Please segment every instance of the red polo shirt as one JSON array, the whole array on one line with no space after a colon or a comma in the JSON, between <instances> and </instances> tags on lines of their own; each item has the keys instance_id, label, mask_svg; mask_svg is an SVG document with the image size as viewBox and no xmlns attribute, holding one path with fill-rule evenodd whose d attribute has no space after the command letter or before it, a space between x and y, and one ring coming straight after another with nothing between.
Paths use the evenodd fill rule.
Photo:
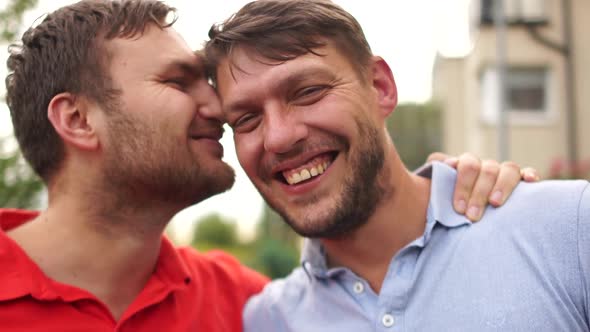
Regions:
<instances>
[{"instance_id":1,"label":"red polo shirt","mask_svg":"<svg viewBox=\"0 0 590 332\"><path fill-rule=\"evenodd\" d=\"M239 264L237 260L222 252L201 254L190 248L175 248L167 239L163 238L159 257L155 271L139 295L125 312L119 321L115 321L104 304L87 291L49 279L15 242L3 232L34 218L38 213L26 211L0 209L0 288L0 331L30 331L57 332L80 331L88 332L121 331L145 332L202 331L206 332L223 331L242 331L242 309L248 297L259 292L267 281L265 277Z\"/></svg>"}]
</instances>

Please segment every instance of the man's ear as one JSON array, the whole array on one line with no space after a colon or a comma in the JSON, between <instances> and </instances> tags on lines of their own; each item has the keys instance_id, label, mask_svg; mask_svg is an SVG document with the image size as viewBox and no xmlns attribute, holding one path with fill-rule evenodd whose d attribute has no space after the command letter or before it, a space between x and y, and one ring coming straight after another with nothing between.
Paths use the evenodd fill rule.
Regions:
<instances>
[{"instance_id":1,"label":"man's ear","mask_svg":"<svg viewBox=\"0 0 590 332\"><path fill-rule=\"evenodd\" d=\"M392 112L397 105L398 97L396 84L391 70L387 62L380 57L375 56L371 58L372 74L372 80L373 88L376 90L378 98L378 104L382 110L382 114L385 118Z\"/></svg>"},{"instance_id":2,"label":"man's ear","mask_svg":"<svg viewBox=\"0 0 590 332\"><path fill-rule=\"evenodd\" d=\"M84 98L67 93L60 93L52 98L48 106L48 118L57 132L67 145L72 145L83 150L95 150L99 145L99 141L92 123L90 123L88 114L90 105Z\"/></svg>"}]
</instances>

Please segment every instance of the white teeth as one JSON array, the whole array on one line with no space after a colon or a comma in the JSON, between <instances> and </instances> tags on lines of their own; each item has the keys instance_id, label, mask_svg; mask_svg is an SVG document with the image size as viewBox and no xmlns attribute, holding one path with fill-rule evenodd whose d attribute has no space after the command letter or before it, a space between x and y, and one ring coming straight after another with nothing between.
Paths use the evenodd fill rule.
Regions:
<instances>
[{"instance_id":1,"label":"white teeth","mask_svg":"<svg viewBox=\"0 0 590 332\"><path fill-rule=\"evenodd\" d=\"M312 177L311 176L310 171L309 171L306 169L305 169L301 171L300 176L301 174L301 178L302 180L306 180Z\"/></svg>"},{"instance_id":2,"label":"white teeth","mask_svg":"<svg viewBox=\"0 0 590 332\"><path fill-rule=\"evenodd\" d=\"M310 171L311 176L316 176L320 173L318 173L318 169L316 167L312 167Z\"/></svg>"},{"instance_id":3,"label":"white teeth","mask_svg":"<svg viewBox=\"0 0 590 332\"><path fill-rule=\"evenodd\" d=\"M293 185L324 173L329 166L331 162L324 162L310 169L303 169L298 173L294 173L290 176L286 178L288 184Z\"/></svg>"}]
</instances>

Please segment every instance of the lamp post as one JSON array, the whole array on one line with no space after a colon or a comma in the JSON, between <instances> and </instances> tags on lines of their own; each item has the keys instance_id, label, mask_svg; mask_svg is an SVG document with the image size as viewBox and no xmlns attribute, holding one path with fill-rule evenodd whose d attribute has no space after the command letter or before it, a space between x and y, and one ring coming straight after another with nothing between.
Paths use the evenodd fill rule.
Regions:
<instances>
[{"instance_id":1,"label":"lamp post","mask_svg":"<svg viewBox=\"0 0 590 332\"><path fill-rule=\"evenodd\" d=\"M504 14L504 0L494 0L494 24L496 31L496 67L498 79L498 109L497 132L497 152L499 160L509 160L509 136L508 111L506 108L506 18Z\"/></svg>"}]
</instances>

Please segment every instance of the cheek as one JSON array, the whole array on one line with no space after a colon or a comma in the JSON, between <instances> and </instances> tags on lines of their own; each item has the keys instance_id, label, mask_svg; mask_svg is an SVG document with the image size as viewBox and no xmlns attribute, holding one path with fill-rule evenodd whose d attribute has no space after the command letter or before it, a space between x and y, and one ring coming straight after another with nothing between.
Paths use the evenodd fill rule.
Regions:
<instances>
[{"instance_id":1,"label":"cheek","mask_svg":"<svg viewBox=\"0 0 590 332\"><path fill-rule=\"evenodd\" d=\"M263 153L262 154L263 149L261 141L255 134L242 135L234 135L234 140L237 158L240 164L248 176L252 179L255 177L260 166Z\"/></svg>"},{"instance_id":2,"label":"cheek","mask_svg":"<svg viewBox=\"0 0 590 332\"><path fill-rule=\"evenodd\" d=\"M357 100L349 98L351 97L338 92L325 97L321 102L314 105L306 110L302 116L302 120L307 125L311 127L321 128L327 131L344 135L350 131L351 126L353 126L357 118L364 112L366 112L366 106Z\"/></svg>"},{"instance_id":3,"label":"cheek","mask_svg":"<svg viewBox=\"0 0 590 332\"><path fill-rule=\"evenodd\" d=\"M310 130L310 132L319 131L331 135L342 137L347 137L356 132L355 115L341 108L335 107L323 108L312 114L310 113L306 114L305 120L305 124Z\"/></svg>"}]
</instances>

